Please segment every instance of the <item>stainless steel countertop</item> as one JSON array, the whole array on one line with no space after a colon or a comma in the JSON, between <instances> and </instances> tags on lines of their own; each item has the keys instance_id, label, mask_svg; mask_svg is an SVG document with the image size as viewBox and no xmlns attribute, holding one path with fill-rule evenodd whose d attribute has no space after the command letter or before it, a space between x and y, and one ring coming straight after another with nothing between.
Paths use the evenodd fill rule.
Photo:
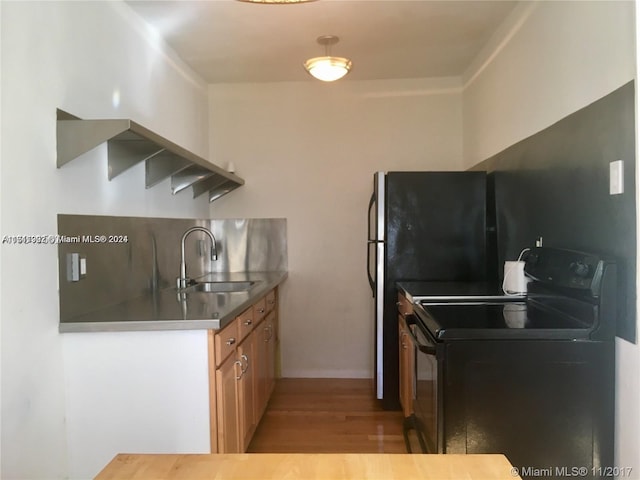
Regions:
<instances>
[{"instance_id":1,"label":"stainless steel countertop","mask_svg":"<svg viewBox=\"0 0 640 480\"><path fill-rule=\"evenodd\" d=\"M221 329L238 315L287 278L288 273L284 271L265 272L211 273L196 279L201 282L208 281L249 281L256 282L249 291L239 292L210 293L193 291L186 293L184 301L180 300L176 288L172 287L129 300L125 302L72 318L59 324L60 333L73 332L135 331L170 330Z\"/></svg>"}]
</instances>

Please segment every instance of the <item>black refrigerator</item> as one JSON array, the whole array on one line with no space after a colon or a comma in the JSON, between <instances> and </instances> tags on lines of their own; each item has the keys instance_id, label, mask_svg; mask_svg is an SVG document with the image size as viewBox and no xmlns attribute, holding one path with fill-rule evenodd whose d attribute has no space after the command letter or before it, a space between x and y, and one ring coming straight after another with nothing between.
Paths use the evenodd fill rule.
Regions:
<instances>
[{"instance_id":1,"label":"black refrigerator","mask_svg":"<svg viewBox=\"0 0 640 480\"><path fill-rule=\"evenodd\" d=\"M456 172L375 172L374 177L374 190L369 204L368 221L368 277L373 293L375 308L375 389L384 409L399 409L399 367L397 301L396 281L497 281L497 261L493 253L495 236L495 204L486 172L476 171Z\"/></svg>"}]
</instances>

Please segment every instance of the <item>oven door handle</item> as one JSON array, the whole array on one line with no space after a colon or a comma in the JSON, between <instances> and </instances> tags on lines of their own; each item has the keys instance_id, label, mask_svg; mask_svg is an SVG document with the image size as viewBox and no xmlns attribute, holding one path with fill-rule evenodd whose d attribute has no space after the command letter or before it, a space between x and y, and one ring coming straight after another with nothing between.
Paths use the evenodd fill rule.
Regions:
<instances>
[{"instance_id":1,"label":"oven door handle","mask_svg":"<svg viewBox=\"0 0 640 480\"><path fill-rule=\"evenodd\" d=\"M408 327L408 333L412 341L418 350L426 354L435 356L437 353L436 346L431 343L427 345L420 343L410 326L415 325L417 321L415 315L411 315L407 315L405 318Z\"/></svg>"}]
</instances>

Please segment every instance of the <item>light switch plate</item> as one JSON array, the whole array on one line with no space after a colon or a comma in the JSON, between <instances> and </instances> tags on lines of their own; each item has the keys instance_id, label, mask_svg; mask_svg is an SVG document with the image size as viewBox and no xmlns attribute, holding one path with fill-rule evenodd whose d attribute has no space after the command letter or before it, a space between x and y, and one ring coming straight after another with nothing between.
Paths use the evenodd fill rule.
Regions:
<instances>
[{"instance_id":1,"label":"light switch plate","mask_svg":"<svg viewBox=\"0 0 640 480\"><path fill-rule=\"evenodd\" d=\"M67 281L72 282L76 282L81 280L85 278L86 274L86 257L84 254L74 253L68 253L66 258L67 262Z\"/></svg>"},{"instance_id":2,"label":"light switch plate","mask_svg":"<svg viewBox=\"0 0 640 480\"><path fill-rule=\"evenodd\" d=\"M610 195L615 195L624 193L624 164L623 160L619 160L610 162Z\"/></svg>"}]
</instances>

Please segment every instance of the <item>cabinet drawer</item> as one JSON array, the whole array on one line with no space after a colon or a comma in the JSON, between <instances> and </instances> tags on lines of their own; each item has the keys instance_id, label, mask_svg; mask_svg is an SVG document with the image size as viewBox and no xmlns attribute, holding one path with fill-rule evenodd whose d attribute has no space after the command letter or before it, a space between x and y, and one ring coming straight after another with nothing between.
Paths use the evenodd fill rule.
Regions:
<instances>
[{"instance_id":1,"label":"cabinet drawer","mask_svg":"<svg viewBox=\"0 0 640 480\"><path fill-rule=\"evenodd\" d=\"M239 341L241 341L251 332L254 327L258 322L257 316L254 311L254 307L250 307L242 313L237 317L239 333Z\"/></svg>"},{"instance_id":2,"label":"cabinet drawer","mask_svg":"<svg viewBox=\"0 0 640 480\"><path fill-rule=\"evenodd\" d=\"M266 312L266 297L264 297L258 301L254 304L255 318L255 322L256 324L260 322L265 316Z\"/></svg>"},{"instance_id":3,"label":"cabinet drawer","mask_svg":"<svg viewBox=\"0 0 640 480\"><path fill-rule=\"evenodd\" d=\"M405 317L413 313L413 306L405 296L399 293L397 302L398 312L400 316Z\"/></svg>"},{"instance_id":4,"label":"cabinet drawer","mask_svg":"<svg viewBox=\"0 0 640 480\"><path fill-rule=\"evenodd\" d=\"M276 306L276 291L277 290L273 289L266 295L266 311L269 312L274 310Z\"/></svg>"},{"instance_id":5,"label":"cabinet drawer","mask_svg":"<svg viewBox=\"0 0 640 480\"><path fill-rule=\"evenodd\" d=\"M214 335L215 355L216 366L220 366L224 360L226 358L234 351L239 341L238 322L237 318L223 329Z\"/></svg>"}]
</instances>

